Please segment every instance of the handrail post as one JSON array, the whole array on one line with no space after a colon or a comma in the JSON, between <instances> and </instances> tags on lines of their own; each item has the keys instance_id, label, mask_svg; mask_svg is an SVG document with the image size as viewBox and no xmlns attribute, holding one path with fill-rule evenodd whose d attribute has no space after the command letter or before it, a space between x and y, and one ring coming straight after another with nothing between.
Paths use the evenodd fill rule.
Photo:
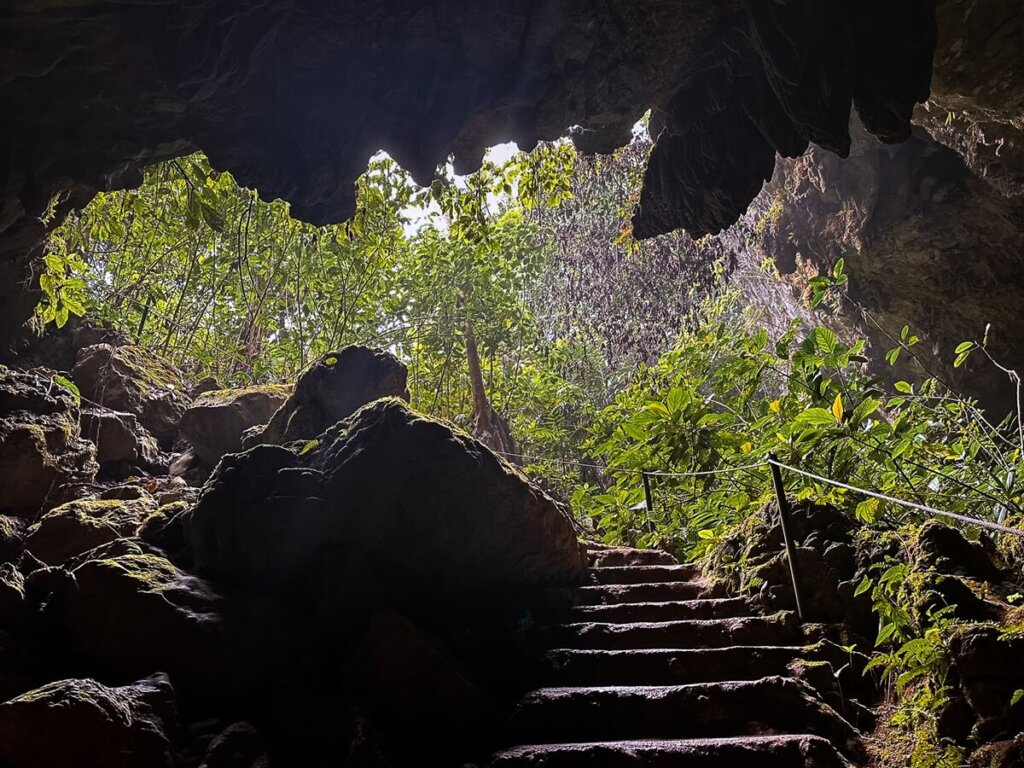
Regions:
<instances>
[{"instance_id":1,"label":"handrail post","mask_svg":"<svg viewBox=\"0 0 1024 768\"><path fill-rule=\"evenodd\" d=\"M647 469L641 472L643 485L647 517L648 530L649 534L654 532L654 527L651 517L654 508L653 503L653 494Z\"/></svg>"},{"instance_id":2,"label":"handrail post","mask_svg":"<svg viewBox=\"0 0 1024 768\"><path fill-rule=\"evenodd\" d=\"M801 622L805 621L800 588L799 568L796 560L794 547L789 528L791 512L785 491L777 458L774 453L769 453L768 457L779 510L780 524L783 535L792 582L797 614Z\"/></svg>"}]
</instances>

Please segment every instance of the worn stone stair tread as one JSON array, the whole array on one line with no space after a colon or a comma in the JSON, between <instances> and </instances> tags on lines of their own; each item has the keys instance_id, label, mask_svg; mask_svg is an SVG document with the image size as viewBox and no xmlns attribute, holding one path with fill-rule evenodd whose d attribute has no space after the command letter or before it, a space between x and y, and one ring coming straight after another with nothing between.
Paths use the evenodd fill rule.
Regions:
<instances>
[{"instance_id":1,"label":"worn stone stair tread","mask_svg":"<svg viewBox=\"0 0 1024 768\"><path fill-rule=\"evenodd\" d=\"M657 740L637 740L528 745L510 748L495 755L490 765L494 768L515 768L519 766L544 766L548 768L733 768L848 768L849 764L828 741L817 735L783 735Z\"/></svg>"},{"instance_id":2,"label":"worn stone stair tread","mask_svg":"<svg viewBox=\"0 0 1024 768\"><path fill-rule=\"evenodd\" d=\"M791 614L782 613L771 616L628 623L592 622L569 623L548 627L540 632L540 637L552 647L606 649L695 648L719 648L732 645L787 645L798 639L799 630Z\"/></svg>"},{"instance_id":3,"label":"worn stone stair tread","mask_svg":"<svg viewBox=\"0 0 1024 768\"><path fill-rule=\"evenodd\" d=\"M634 603L621 603L575 606L568 611L575 622L596 621L615 623L627 623L647 621L683 620L687 619L736 618L750 614L750 608L743 598L701 598L689 600L675 601L649 601Z\"/></svg>"},{"instance_id":4,"label":"worn stone stair tread","mask_svg":"<svg viewBox=\"0 0 1024 768\"><path fill-rule=\"evenodd\" d=\"M675 601L699 598L708 594L709 585L697 580L678 582L662 582L585 586L572 590L572 597L579 604L600 604Z\"/></svg>"},{"instance_id":5,"label":"worn stone stair tread","mask_svg":"<svg viewBox=\"0 0 1024 768\"><path fill-rule=\"evenodd\" d=\"M626 566L643 565L669 565L678 564L677 560L670 554L661 550L637 549L626 547L610 547L594 548L588 545L588 559L592 567Z\"/></svg>"},{"instance_id":6,"label":"worn stone stair tread","mask_svg":"<svg viewBox=\"0 0 1024 768\"><path fill-rule=\"evenodd\" d=\"M825 737L838 749L849 755L863 755L863 746L855 729L804 685L790 678L771 676L752 681L730 681L667 686L614 686L541 688L527 693L514 710L511 721L512 734L521 742L548 743L616 739L651 739L732 736L750 733L771 733L810 734Z\"/></svg>"},{"instance_id":7,"label":"worn stone stair tread","mask_svg":"<svg viewBox=\"0 0 1024 768\"><path fill-rule=\"evenodd\" d=\"M737 680L753 680L768 676L787 674L787 665L805 651L801 646L730 646L716 649L638 649L616 650L559 648L543 654L549 670L547 680L554 686L580 686L599 682L605 685L670 685Z\"/></svg>"},{"instance_id":8,"label":"worn stone stair tread","mask_svg":"<svg viewBox=\"0 0 1024 768\"><path fill-rule=\"evenodd\" d=\"M621 566L602 566L589 569L591 577L597 584L625 584L671 582L683 582L690 581L701 575L700 569L692 564L683 565L643 565Z\"/></svg>"}]
</instances>

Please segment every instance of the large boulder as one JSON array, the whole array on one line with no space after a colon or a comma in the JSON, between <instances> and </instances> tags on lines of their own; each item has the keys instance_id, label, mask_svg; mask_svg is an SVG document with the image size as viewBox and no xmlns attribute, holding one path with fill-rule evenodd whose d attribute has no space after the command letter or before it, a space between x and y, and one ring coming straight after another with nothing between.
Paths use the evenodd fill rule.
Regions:
<instances>
[{"instance_id":1,"label":"large boulder","mask_svg":"<svg viewBox=\"0 0 1024 768\"><path fill-rule=\"evenodd\" d=\"M215 686L224 676L217 670L228 667L229 656L222 610L223 598L204 581L183 572L163 557L142 552L89 559L72 570L73 579L57 592L48 608L57 623L60 640L70 652L86 661L81 669L96 669L119 678L131 678L157 670L168 672L177 687Z\"/></svg>"},{"instance_id":2,"label":"large boulder","mask_svg":"<svg viewBox=\"0 0 1024 768\"><path fill-rule=\"evenodd\" d=\"M149 431L165 449L170 448L177 433L177 425L187 406L187 388L178 371L155 354L138 346L113 346L109 344L97 344L79 350L72 376L84 397L94 403L114 410L134 414L145 429Z\"/></svg>"},{"instance_id":3,"label":"large boulder","mask_svg":"<svg viewBox=\"0 0 1024 768\"><path fill-rule=\"evenodd\" d=\"M161 463L160 449L155 438L140 424L135 414L116 411L101 407L89 406L81 411L81 426L82 436L96 444L97 460L102 469L124 464L147 468L155 467Z\"/></svg>"},{"instance_id":4,"label":"large boulder","mask_svg":"<svg viewBox=\"0 0 1024 768\"><path fill-rule=\"evenodd\" d=\"M134 536L146 518L156 510L156 503L150 496L131 500L105 499L76 500L61 505L45 515L29 529L29 534L24 544L25 548L46 565L59 565L74 557L110 541Z\"/></svg>"},{"instance_id":5,"label":"large boulder","mask_svg":"<svg viewBox=\"0 0 1024 768\"><path fill-rule=\"evenodd\" d=\"M224 389L206 392L198 396L182 417L179 424L179 432L204 462L214 466L223 455L241 450L243 433L250 428L267 424L291 393L291 387L280 385L259 385L240 389Z\"/></svg>"},{"instance_id":6,"label":"large boulder","mask_svg":"<svg viewBox=\"0 0 1024 768\"><path fill-rule=\"evenodd\" d=\"M265 445L223 459L185 523L195 563L202 573L236 584L332 601L357 600L371 587L395 596L470 594L570 584L583 580L587 565L571 520L552 500L478 442L438 422L414 413L404 402L393 398L376 401L305 445L291 448Z\"/></svg>"},{"instance_id":7,"label":"large boulder","mask_svg":"<svg viewBox=\"0 0 1024 768\"><path fill-rule=\"evenodd\" d=\"M72 392L55 382L52 372L42 369L19 371L0 366L0 510L24 513L33 513L50 508L66 498L72 486L93 481L97 471L94 446L80 437L78 404Z\"/></svg>"},{"instance_id":8,"label":"large boulder","mask_svg":"<svg viewBox=\"0 0 1024 768\"><path fill-rule=\"evenodd\" d=\"M293 686L297 680L313 679L312 659L319 657L315 628L280 604L263 596L253 601L236 592L229 601L209 583L181 570L162 555L142 551L134 539L109 543L68 564L70 575L54 588L45 610L52 656L60 659L68 676L101 675L117 680L134 679L158 669L168 674L183 702L198 702L203 706L238 706L259 695L267 696L267 688L280 683Z\"/></svg>"},{"instance_id":9,"label":"large boulder","mask_svg":"<svg viewBox=\"0 0 1024 768\"><path fill-rule=\"evenodd\" d=\"M0 764L8 768L155 768L175 766L174 748L178 727L174 691L166 676L158 674L126 686L111 688L90 679L68 679L50 683L0 704Z\"/></svg>"},{"instance_id":10,"label":"large boulder","mask_svg":"<svg viewBox=\"0 0 1024 768\"><path fill-rule=\"evenodd\" d=\"M338 352L328 353L310 366L299 376L292 394L263 430L250 432L244 439L244 446L248 448L258 444L283 444L291 441L312 439L369 402L384 397L397 397L408 401L407 367L390 353L361 346L349 346Z\"/></svg>"}]
</instances>

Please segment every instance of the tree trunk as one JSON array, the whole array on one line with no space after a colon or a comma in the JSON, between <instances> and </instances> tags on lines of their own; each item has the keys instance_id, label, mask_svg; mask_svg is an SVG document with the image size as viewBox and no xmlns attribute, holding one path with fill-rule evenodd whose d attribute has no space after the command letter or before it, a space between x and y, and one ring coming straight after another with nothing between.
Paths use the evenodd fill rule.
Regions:
<instances>
[{"instance_id":1,"label":"tree trunk","mask_svg":"<svg viewBox=\"0 0 1024 768\"><path fill-rule=\"evenodd\" d=\"M491 449L516 465L521 465L521 458L507 422L492 406L487 396L482 374L478 349L471 320L466 317L463 328L473 401L473 436Z\"/></svg>"}]
</instances>

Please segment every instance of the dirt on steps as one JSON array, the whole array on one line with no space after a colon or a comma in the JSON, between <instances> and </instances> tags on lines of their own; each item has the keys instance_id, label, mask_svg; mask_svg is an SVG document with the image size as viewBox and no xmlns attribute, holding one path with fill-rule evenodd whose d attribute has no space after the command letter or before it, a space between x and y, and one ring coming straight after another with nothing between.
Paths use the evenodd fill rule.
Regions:
<instances>
[{"instance_id":1,"label":"dirt on steps","mask_svg":"<svg viewBox=\"0 0 1024 768\"><path fill-rule=\"evenodd\" d=\"M566 604L564 611L547 611L553 619L535 628L531 636L542 658L536 688L525 693L511 713L506 748L492 757L491 768L542 766L546 768L648 768L752 766L756 768L844 768L865 759L859 733L806 684L790 675L792 662L812 656L793 613L757 616L742 599L724 597L693 565L678 565L664 552L589 546L590 584L560 593Z\"/></svg>"}]
</instances>

